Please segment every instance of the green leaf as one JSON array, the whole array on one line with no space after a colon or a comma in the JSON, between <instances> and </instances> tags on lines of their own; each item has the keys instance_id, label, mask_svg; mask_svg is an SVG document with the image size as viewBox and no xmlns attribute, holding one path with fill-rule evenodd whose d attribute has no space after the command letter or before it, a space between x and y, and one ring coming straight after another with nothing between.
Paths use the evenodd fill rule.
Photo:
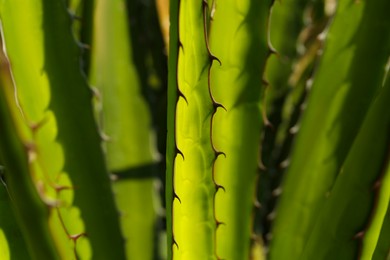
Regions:
<instances>
[{"instance_id":1,"label":"green leaf","mask_svg":"<svg viewBox=\"0 0 390 260\"><path fill-rule=\"evenodd\" d=\"M12 259L29 259L30 257L27 250L27 246L25 242L19 227L16 220L11 203L12 202L9 196L8 189L5 183L0 183L0 243L0 258L5 260ZM3 170L1 165L0 167L0 175ZM4 176L0 177L3 178Z\"/></svg>"},{"instance_id":2,"label":"green leaf","mask_svg":"<svg viewBox=\"0 0 390 260\"><path fill-rule=\"evenodd\" d=\"M390 209L389 204L387 210L385 217L383 221L382 228L380 232L380 235L378 239L372 259L376 260L380 260L384 259L388 260L390 258L390 254L389 250L390 246ZM387 175L389 175L388 172Z\"/></svg>"},{"instance_id":3,"label":"green leaf","mask_svg":"<svg viewBox=\"0 0 390 260\"><path fill-rule=\"evenodd\" d=\"M365 242L365 249L361 255L360 243L361 237L366 231L374 231L372 225L370 229L371 216L374 216L373 220L382 222L384 214L379 211L386 211L389 201L389 188L386 164L389 159L390 145L390 113L382 113L387 109L390 98L390 80L380 91L379 94L373 102L368 112L356 138L331 190L314 226L311 231L306 245L299 259L361 259L371 259L372 253ZM374 188L381 179L383 174L385 181L381 187Z\"/></svg>"},{"instance_id":4,"label":"green leaf","mask_svg":"<svg viewBox=\"0 0 390 260\"><path fill-rule=\"evenodd\" d=\"M390 239L387 238L387 243L386 240L386 231L388 234L390 230L388 230L389 215L390 207L389 209L390 197L390 170L389 157L387 160L387 170L384 168L386 164L383 164L383 170L381 175L375 184L376 192L377 192L375 200L376 205L374 208L369 225L364 235L363 241L363 245L361 251L361 259L373 259L373 254L376 257L374 254L380 254L381 249L383 246L383 257L380 259L385 259L385 254L389 254L390 244Z\"/></svg>"},{"instance_id":5,"label":"green leaf","mask_svg":"<svg viewBox=\"0 0 390 260\"><path fill-rule=\"evenodd\" d=\"M212 54L220 60L221 64L215 61L211 69L210 82L211 95L216 102L221 103L224 109L220 108L215 113L212 124L212 139L214 148L218 151L223 152L226 156L220 155L216 158L214 169L214 183L223 187L217 190L215 197L215 219L223 224L218 225L216 237L217 256L222 259L248 259L250 254L250 247L252 231L252 217L254 206L256 176L258 168L260 136L262 127L261 101L263 89L262 73L264 72L266 61L270 53L267 36L269 14L272 1L228 1L214 2L215 8L210 28L210 46Z\"/></svg>"},{"instance_id":6,"label":"green leaf","mask_svg":"<svg viewBox=\"0 0 390 260\"><path fill-rule=\"evenodd\" d=\"M121 221L122 231L126 239L126 254L128 259L153 259L154 255L155 241L156 213L155 209L156 197L154 193L154 180L155 168L149 166L154 164L151 136L151 118L149 108L141 92L141 81L135 65L132 50L133 41L130 37L130 30L128 24L129 19L126 6L126 1L122 0L97 1L94 14L94 25L92 47L92 56L90 76L91 84L97 87L101 96L101 100L97 107L101 106L100 110L102 131L109 138L105 143L107 164L111 173L118 176L118 180L113 183L117 205L121 213Z\"/></svg>"},{"instance_id":7,"label":"green leaf","mask_svg":"<svg viewBox=\"0 0 390 260\"><path fill-rule=\"evenodd\" d=\"M23 144L19 139L15 130L15 123L11 117L11 110L7 105L8 102L6 97L13 97L10 90L11 85L0 84L0 158L5 167L2 166L4 177L7 181L7 190L4 189L3 183L0 183L1 202L0 207L1 212L0 219L0 248L4 258L15 259L14 254L23 258L27 256L26 249L23 245L23 239L18 235L19 229L12 216L12 211L10 203L10 198L12 198L12 202L15 212L15 216L28 247L28 251L33 259L59 259L55 246L51 238L48 223L48 211L46 206L39 196L33 182L29 176L29 171L27 155ZM11 234L15 234L14 238Z\"/></svg>"},{"instance_id":8,"label":"green leaf","mask_svg":"<svg viewBox=\"0 0 390 260\"><path fill-rule=\"evenodd\" d=\"M124 259L124 243L120 230L118 217L100 143L100 138L94 120L91 103L92 94L80 69L80 51L71 32L71 20L62 0L50 1L36 1L27 3L6 0L1 2L0 12L7 52L11 65L21 111L26 124L23 142L32 142L27 151L36 184L44 182L40 195L48 205L47 209L50 213L50 224L60 253L67 255L65 247L73 248L73 241L77 241L77 252L81 258L89 258L89 242L94 259ZM66 202L68 207L53 207L58 200ZM59 219L57 212L68 216ZM79 208L71 207L74 194L74 205ZM83 235L85 226L87 238ZM80 211L82 221L78 216Z\"/></svg>"},{"instance_id":9,"label":"green leaf","mask_svg":"<svg viewBox=\"0 0 390 260\"><path fill-rule=\"evenodd\" d=\"M388 1L350 1L340 1L336 15L329 30L323 56L315 76L306 111L292 152L291 163L286 173L286 177L282 186L283 192L276 212L277 216L272 233L273 238L270 250L270 259L299 259L308 237L316 222L318 214L326 200L326 195L331 189L345 159L359 130L369 106L377 90L381 85L384 73L384 69L389 53L389 38L390 18L385 10L390 8Z\"/></svg>"}]
</instances>

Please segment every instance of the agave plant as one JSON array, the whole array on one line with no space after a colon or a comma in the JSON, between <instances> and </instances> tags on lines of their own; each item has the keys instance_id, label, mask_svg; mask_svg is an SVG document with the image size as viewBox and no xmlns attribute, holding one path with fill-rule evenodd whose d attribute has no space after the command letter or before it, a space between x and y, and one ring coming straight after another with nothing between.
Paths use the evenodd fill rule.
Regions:
<instances>
[{"instance_id":1,"label":"agave plant","mask_svg":"<svg viewBox=\"0 0 390 260\"><path fill-rule=\"evenodd\" d=\"M38 0L34 1L4 0L0 2L0 18L4 54L1 58L0 83L0 259L267 259L390 259L390 113L387 107L390 96L389 62L390 56L390 2L385 0L372 1L362 0L266 1L170 0L170 37L162 37L166 23L166 2L141 0L85 1ZM164 181L165 198L159 198L159 175ZM156 5L161 13L158 20Z\"/></svg>"}]
</instances>

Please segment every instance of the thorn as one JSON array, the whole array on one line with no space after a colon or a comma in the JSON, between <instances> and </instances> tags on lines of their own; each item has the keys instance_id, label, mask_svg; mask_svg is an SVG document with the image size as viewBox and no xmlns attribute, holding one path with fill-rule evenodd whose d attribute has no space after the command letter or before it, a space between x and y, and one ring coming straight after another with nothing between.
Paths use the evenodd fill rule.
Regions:
<instances>
[{"instance_id":1,"label":"thorn","mask_svg":"<svg viewBox=\"0 0 390 260\"><path fill-rule=\"evenodd\" d=\"M178 244L172 235L172 245L176 246L177 248L178 249L179 249L179 245Z\"/></svg>"},{"instance_id":2,"label":"thorn","mask_svg":"<svg viewBox=\"0 0 390 260\"><path fill-rule=\"evenodd\" d=\"M180 49L180 47L183 51L184 54L184 47L181 41L179 39L178 41L178 49Z\"/></svg>"},{"instance_id":3,"label":"thorn","mask_svg":"<svg viewBox=\"0 0 390 260\"><path fill-rule=\"evenodd\" d=\"M300 110L303 111L306 109L307 104L308 103L304 102L300 105Z\"/></svg>"},{"instance_id":4,"label":"thorn","mask_svg":"<svg viewBox=\"0 0 390 260\"><path fill-rule=\"evenodd\" d=\"M293 135L297 134L300 128L301 127L297 124L289 129L289 133Z\"/></svg>"},{"instance_id":5,"label":"thorn","mask_svg":"<svg viewBox=\"0 0 390 260\"><path fill-rule=\"evenodd\" d=\"M251 240L254 241L258 241L259 239L259 235L255 234L257 233L252 233L250 237Z\"/></svg>"},{"instance_id":6,"label":"thorn","mask_svg":"<svg viewBox=\"0 0 390 260\"><path fill-rule=\"evenodd\" d=\"M90 89L92 93L93 97L94 97L99 101L103 100L102 99L101 93L99 89L97 87L91 86Z\"/></svg>"},{"instance_id":7,"label":"thorn","mask_svg":"<svg viewBox=\"0 0 390 260\"><path fill-rule=\"evenodd\" d=\"M255 199L254 203L254 207L257 209L261 209L261 204L258 199Z\"/></svg>"},{"instance_id":8,"label":"thorn","mask_svg":"<svg viewBox=\"0 0 390 260\"><path fill-rule=\"evenodd\" d=\"M216 1L213 1L213 2L210 14L210 19L213 20L215 14L216 8Z\"/></svg>"},{"instance_id":9,"label":"thorn","mask_svg":"<svg viewBox=\"0 0 390 260\"><path fill-rule=\"evenodd\" d=\"M222 190L225 192L226 192L225 188L221 185L215 183L216 192L221 189Z\"/></svg>"},{"instance_id":10,"label":"thorn","mask_svg":"<svg viewBox=\"0 0 390 260\"><path fill-rule=\"evenodd\" d=\"M64 190L73 190L73 187L69 186L57 185L54 186L56 192L60 192Z\"/></svg>"},{"instance_id":11,"label":"thorn","mask_svg":"<svg viewBox=\"0 0 390 260\"><path fill-rule=\"evenodd\" d=\"M306 83L306 90L309 91L312 87L313 83L313 79L311 78L307 80Z\"/></svg>"},{"instance_id":12,"label":"thorn","mask_svg":"<svg viewBox=\"0 0 390 260\"><path fill-rule=\"evenodd\" d=\"M381 180L377 180L377 182L376 180L372 188L373 190L377 190L381 187L382 181Z\"/></svg>"},{"instance_id":13,"label":"thorn","mask_svg":"<svg viewBox=\"0 0 390 260\"><path fill-rule=\"evenodd\" d=\"M90 45L77 41L76 42L76 43L80 49L87 50L89 50L90 49Z\"/></svg>"},{"instance_id":14,"label":"thorn","mask_svg":"<svg viewBox=\"0 0 390 260\"><path fill-rule=\"evenodd\" d=\"M68 9L68 13L73 21L74 20L82 21L82 17L77 15L71 10Z\"/></svg>"},{"instance_id":15,"label":"thorn","mask_svg":"<svg viewBox=\"0 0 390 260\"><path fill-rule=\"evenodd\" d=\"M355 235L353 238L354 239L362 239L365 233L365 231L361 231L356 234Z\"/></svg>"},{"instance_id":16,"label":"thorn","mask_svg":"<svg viewBox=\"0 0 390 260\"><path fill-rule=\"evenodd\" d=\"M270 128L273 129L274 129L274 127L271 122L270 122L266 113L265 105L262 110L262 115L263 121L265 126Z\"/></svg>"},{"instance_id":17,"label":"thorn","mask_svg":"<svg viewBox=\"0 0 390 260\"><path fill-rule=\"evenodd\" d=\"M226 159L226 154L225 153L221 151L217 151L214 147L213 145L213 149L215 154L215 160L214 161L221 155L223 155Z\"/></svg>"},{"instance_id":18,"label":"thorn","mask_svg":"<svg viewBox=\"0 0 390 260\"><path fill-rule=\"evenodd\" d=\"M227 225L223 222L219 221L216 219L215 218L216 224L217 229L220 225Z\"/></svg>"},{"instance_id":19,"label":"thorn","mask_svg":"<svg viewBox=\"0 0 390 260\"><path fill-rule=\"evenodd\" d=\"M279 164L279 167L282 169L284 169L288 167L290 163L290 161L288 158L286 159Z\"/></svg>"},{"instance_id":20,"label":"thorn","mask_svg":"<svg viewBox=\"0 0 390 260\"><path fill-rule=\"evenodd\" d=\"M258 168L262 171L266 171L267 169L267 167L266 167L261 159L259 159L258 164Z\"/></svg>"},{"instance_id":21,"label":"thorn","mask_svg":"<svg viewBox=\"0 0 390 260\"><path fill-rule=\"evenodd\" d=\"M103 142L107 142L111 141L111 137L103 132L104 131L100 131L99 136L100 134L100 137Z\"/></svg>"},{"instance_id":22,"label":"thorn","mask_svg":"<svg viewBox=\"0 0 390 260\"><path fill-rule=\"evenodd\" d=\"M225 108L222 104L215 101L214 98L212 98L213 106L214 111L216 112L218 108L221 108L227 112L226 108Z\"/></svg>"},{"instance_id":23,"label":"thorn","mask_svg":"<svg viewBox=\"0 0 390 260\"><path fill-rule=\"evenodd\" d=\"M37 133L35 132L40 129L43 125L47 123L48 119L49 118L45 117L43 119L36 123L31 123L30 122L29 127L33 133Z\"/></svg>"},{"instance_id":24,"label":"thorn","mask_svg":"<svg viewBox=\"0 0 390 260\"><path fill-rule=\"evenodd\" d=\"M263 78L262 79L262 84L267 87L268 86L270 85L269 81Z\"/></svg>"},{"instance_id":25,"label":"thorn","mask_svg":"<svg viewBox=\"0 0 390 260\"><path fill-rule=\"evenodd\" d=\"M272 196L276 197L281 195L282 193L282 188L280 187L277 188L272 191Z\"/></svg>"},{"instance_id":26,"label":"thorn","mask_svg":"<svg viewBox=\"0 0 390 260\"><path fill-rule=\"evenodd\" d=\"M183 160L185 160L184 154L177 148L177 145L175 148L176 152L175 150L177 156L177 154L178 154L182 156Z\"/></svg>"},{"instance_id":27,"label":"thorn","mask_svg":"<svg viewBox=\"0 0 390 260\"><path fill-rule=\"evenodd\" d=\"M75 242L77 241L77 239L81 238L79 237L87 236L86 233L81 233L77 234L69 235L69 238Z\"/></svg>"},{"instance_id":28,"label":"thorn","mask_svg":"<svg viewBox=\"0 0 390 260\"><path fill-rule=\"evenodd\" d=\"M46 197L43 195L41 195L41 198L45 205L46 205L50 208L54 208L60 206L60 202L57 200Z\"/></svg>"},{"instance_id":29,"label":"thorn","mask_svg":"<svg viewBox=\"0 0 390 260\"><path fill-rule=\"evenodd\" d=\"M179 99L181 97L184 99L188 106L188 101L186 97L184 95L178 87L177 90L178 95Z\"/></svg>"},{"instance_id":30,"label":"thorn","mask_svg":"<svg viewBox=\"0 0 390 260\"><path fill-rule=\"evenodd\" d=\"M36 148L35 144L32 142L26 142L28 143L24 143L25 148L27 152L28 160L29 163L31 163L36 160L37 157Z\"/></svg>"},{"instance_id":31,"label":"thorn","mask_svg":"<svg viewBox=\"0 0 390 260\"><path fill-rule=\"evenodd\" d=\"M278 52L272 45L272 44L269 43L268 45L268 49L269 55L275 55L279 57L280 56Z\"/></svg>"},{"instance_id":32,"label":"thorn","mask_svg":"<svg viewBox=\"0 0 390 260\"><path fill-rule=\"evenodd\" d=\"M217 61L220 65L221 67L222 65L222 63L219 58L218 58L214 55L210 53L210 50L209 52L209 57L212 64L213 61Z\"/></svg>"},{"instance_id":33,"label":"thorn","mask_svg":"<svg viewBox=\"0 0 390 260\"><path fill-rule=\"evenodd\" d=\"M276 212L274 211L273 211L267 215L267 220L270 221L274 220L276 216Z\"/></svg>"},{"instance_id":34,"label":"thorn","mask_svg":"<svg viewBox=\"0 0 390 260\"><path fill-rule=\"evenodd\" d=\"M181 200L175 192L173 194L174 199L177 199L181 205Z\"/></svg>"},{"instance_id":35,"label":"thorn","mask_svg":"<svg viewBox=\"0 0 390 260\"><path fill-rule=\"evenodd\" d=\"M115 174L111 174L113 173L109 174L109 177L112 182L113 180L113 182L118 180L118 176Z\"/></svg>"}]
</instances>

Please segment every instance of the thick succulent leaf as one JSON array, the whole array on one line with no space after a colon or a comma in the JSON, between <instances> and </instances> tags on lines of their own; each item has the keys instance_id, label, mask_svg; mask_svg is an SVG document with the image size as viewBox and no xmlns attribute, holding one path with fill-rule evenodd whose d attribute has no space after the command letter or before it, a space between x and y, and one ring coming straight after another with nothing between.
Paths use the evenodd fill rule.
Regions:
<instances>
[{"instance_id":1,"label":"thick succulent leaf","mask_svg":"<svg viewBox=\"0 0 390 260\"><path fill-rule=\"evenodd\" d=\"M270 124L263 129L263 134L261 146L261 162L264 166L261 172L257 189L261 208L256 212L254 228L256 233L268 234L272 218L269 217L274 208L274 202L278 197L273 195L273 190L277 189L280 184L283 168L279 165L285 158L284 151L288 149L288 145L293 136L288 134L288 129L289 124L294 124L294 117L289 120L283 120L283 116L287 112L290 116L293 111L292 102L288 102L296 96L291 93L300 92L301 86L292 85L289 81L290 76L293 71L293 65L298 59L297 45L299 33L303 28L303 17L305 6L308 1L304 0L297 1L293 0L275 1L272 7L268 26L269 34L269 40L276 53L268 58L264 75L267 82L263 98L263 113L267 118Z\"/></svg>"},{"instance_id":2,"label":"thick succulent leaf","mask_svg":"<svg viewBox=\"0 0 390 260\"><path fill-rule=\"evenodd\" d=\"M217 259L221 258L244 259L249 257L251 226L250 218L253 207L254 181L256 175L261 122L260 102L262 83L262 78L258 76L263 72L265 61L269 53L266 30L270 3L262 3L254 4L248 0L238 4L232 1L220 2L215 1L194 3L194 1L171 2L171 19L170 62L168 122L169 123L167 173L168 190L172 188L173 192L167 196L167 205L172 204L173 217L168 215L168 223L173 220L173 236L169 242L173 250L173 257L181 259ZM170 112L176 117L171 117Z\"/></svg>"},{"instance_id":3,"label":"thick succulent leaf","mask_svg":"<svg viewBox=\"0 0 390 260\"><path fill-rule=\"evenodd\" d=\"M273 101L281 96L285 95L290 86L288 82L289 77L292 71L293 63L297 57L297 40L303 26L303 13L305 9L305 6L308 1L304 0L298 1L276 1L273 6L270 18L269 31L270 39L273 49L274 47L278 55L271 55L267 63L266 76L269 83L269 88L267 91L267 103L271 106Z\"/></svg>"},{"instance_id":4,"label":"thick succulent leaf","mask_svg":"<svg viewBox=\"0 0 390 260\"><path fill-rule=\"evenodd\" d=\"M15 217L14 210L11 204L13 202L9 194L8 188L5 182L5 178L3 174L5 168L0 165L0 172L1 176L0 185L0 245L0 259L8 260L29 259L31 258L27 250L27 246L25 242Z\"/></svg>"},{"instance_id":5,"label":"thick succulent leaf","mask_svg":"<svg viewBox=\"0 0 390 260\"><path fill-rule=\"evenodd\" d=\"M382 89L372 104L337 178L333 187L330 191L327 199L311 232L300 259L371 259L373 250L366 244L370 242L376 244L379 234L369 234L369 232L379 233L380 227L371 226L376 221L383 222L384 214L389 204L389 190L387 165L390 149L390 113L382 113L387 110L390 97L390 80ZM364 235L369 235L362 255L361 240ZM383 180L382 185L377 185Z\"/></svg>"},{"instance_id":6,"label":"thick succulent leaf","mask_svg":"<svg viewBox=\"0 0 390 260\"><path fill-rule=\"evenodd\" d=\"M74 256L73 246L81 258L90 258L90 246L94 259L124 259L124 242L120 232L118 217L113 198L109 179L100 144L100 139L93 116L91 102L92 94L86 83L80 68L80 50L71 33L71 19L62 0L56 1L37 1L25 3L18 1L2 1L0 12L7 51L13 73L20 111L24 120L18 125L19 137L25 146L25 157L29 156L29 170L37 186L40 195L47 205L47 209L50 214L50 227L58 249L61 255L66 258L71 251ZM80 212L86 227L78 216ZM74 203L78 208L72 207L74 195ZM14 174L14 170L10 169L10 174ZM35 239L36 244L41 242ZM87 238L82 234L87 233Z\"/></svg>"},{"instance_id":7,"label":"thick succulent leaf","mask_svg":"<svg viewBox=\"0 0 390 260\"><path fill-rule=\"evenodd\" d=\"M177 83L171 81L170 86L180 93L177 100L173 100L176 104L175 131L176 151L173 180L173 191L175 195L173 202L173 232L175 243L173 247L173 259L210 259L215 258L215 247L214 240L216 225L214 218L213 204L215 189L212 174L212 168L214 156L210 138L210 125L213 108L208 89L208 69L211 62L208 55L205 38L205 28L207 28L207 16L203 3L189 0L181 0L177 18L179 23L178 32L180 41L176 68L169 67L176 70L177 76ZM172 45L177 47L179 43L171 41ZM173 1L172 5L178 4Z\"/></svg>"},{"instance_id":8,"label":"thick succulent leaf","mask_svg":"<svg viewBox=\"0 0 390 260\"><path fill-rule=\"evenodd\" d=\"M176 109L178 96L177 89L177 73L179 46L180 46L179 39L179 26L178 22L180 1L174 0L170 2L170 17L169 38L170 38L168 62L168 79L167 102L167 131L166 154L166 180L165 184L166 190L166 223L167 245L167 255L168 259L172 259L173 255L173 247L174 243L173 232L173 220L172 215L173 211L174 189L173 185L174 163L176 155L175 133L176 124L175 126Z\"/></svg>"},{"instance_id":9,"label":"thick succulent leaf","mask_svg":"<svg viewBox=\"0 0 390 260\"><path fill-rule=\"evenodd\" d=\"M15 206L13 206L13 200L10 196L6 178L6 170L0 157L0 234L0 259L29 259L30 257L27 251L27 247L19 227L14 210ZM9 113L10 109L5 105L8 103L6 97L10 98L12 95L12 83L9 71L8 63L2 51L0 54L0 105L0 110L3 110L3 113ZM0 122L0 129L2 125L12 125L13 121L8 121L6 122ZM0 138L8 138L5 136L0 136ZM3 118L10 118L6 116Z\"/></svg>"},{"instance_id":10,"label":"thick succulent leaf","mask_svg":"<svg viewBox=\"0 0 390 260\"><path fill-rule=\"evenodd\" d=\"M382 259L385 259L385 255L390 253L390 240L385 238L387 233L390 233L388 226L389 218L390 204L390 158L388 155L387 162L387 169L384 168L382 175L375 184L377 189L380 189L377 192L377 197L375 200L376 205L373 212L369 226L365 232L364 235L363 245L361 255L361 259L373 259L374 253L379 252L384 248L383 251L384 251ZM386 236L389 237L389 234Z\"/></svg>"},{"instance_id":11,"label":"thick succulent leaf","mask_svg":"<svg viewBox=\"0 0 390 260\"><path fill-rule=\"evenodd\" d=\"M390 206L388 205L387 211L384 219L383 222L382 226L375 250L373 254L372 259L376 260L380 260L384 259L389 260L390 258ZM390 170L390 166L388 169L387 175L389 175Z\"/></svg>"},{"instance_id":12,"label":"thick succulent leaf","mask_svg":"<svg viewBox=\"0 0 390 260\"><path fill-rule=\"evenodd\" d=\"M16 259L13 257L22 256L26 257L26 247L21 246L21 237L18 237L19 229L14 221L17 220L24 237L27 243L30 255L34 259L58 259L58 254L55 249L55 246L51 238L48 223L49 216L47 207L40 198L34 185L30 178L28 160L24 145L19 139L15 131L15 123L11 116L11 111L7 105L7 101L6 97L12 97L12 92L9 85L0 84L0 155L3 165L1 179L6 178L7 185L6 189L1 182L1 211L0 224L1 256L5 259ZM10 198L12 198L12 203L15 210L15 215L16 219L11 219L12 213L10 202ZM20 246L20 248L11 248L12 246ZM10 237L13 232L16 237ZM17 253L13 252L17 249Z\"/></svg>"},{"instance_id":13,"label":"thick succulent leaf","mask_svg":"<svg viewBox=\"0 0 390 260\"><path fill-rule=\"evenodd\" d=\"M126 254L128 259L153 259L153 255L156 220L154 185L153 175L155 167L146 167L154 163L151 145L151 123L150 112L141 91L141 82L133 61L132 44L129 33L126 0L101 0L96 2L94 17L94 29L92 45L92 58L90 76L91 84L99 89L101 101L101 122L102 130L108 139L105 143L107 163L111 173L118 176L118 180L114 182L115 197L121 214L122 231L126 239Z\"/></svg>"},{"instance_id":14,"label":"thick succulent leaf","mask_svg":"<svg viewBox=\"0 0 390 260\"><path fill-rule=\"evenodd\" d=\"M272 1L227 1L215 1L211 11L212 17L210 28L210 43L211 53L217 57L220 62L214 61L210 73L210 90L213 101L219 103L224 107L217 109L212 122L212 142L215 150L223 153L216 158L214 169L214 183L223 187L218 189L215 198L215 219L221 223L218 227L216 235L217 256L221 259L248 259L250 254L250 244L252 232L252 214L254 206L256 175L258 168L259 148L262 123L261 104L261 94L263 89L262 74L265 68L266 59L270 53L267 36L268 17Z\"/></svg>"},{"instance_id":15,"label":"thick succulent leaf","mask_svg":"<svg viewBox=\"0 0 390 260\"><path fill-rule=\"evenodd\" d=\"M323 56L314 79L313 87L292 154L291 162L284 181L282 197L277 210L276 222L273 228L273 239L270 250L270 259L298 259L304 247L310 231L313 227L327 194L332 188L335 179L349 151L375 93L380 86L383 78L385 64L389 53L389 39L390 17L387 12L390 7L390 1L350 1L340 1L334 20L328 32Z\"/></svg>"}]
</instances>

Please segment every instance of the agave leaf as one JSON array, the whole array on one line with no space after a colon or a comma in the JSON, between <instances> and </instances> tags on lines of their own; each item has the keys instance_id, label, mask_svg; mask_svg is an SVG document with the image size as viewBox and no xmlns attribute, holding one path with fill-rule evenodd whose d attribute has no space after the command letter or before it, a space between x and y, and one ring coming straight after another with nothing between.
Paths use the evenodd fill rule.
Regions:
<instances>
[{"instance_id":1,"label":"agave leaf","mask_svg":"<svg viewBox=\"0 0 390 260\"><path fill-rule=\"evenodd\" d=\"M382 222L389 200L389 195L387 169L387 165L390 149L390 113L382 113L387 109L390 98L390 80L387 84L380 91L368 112L356 138L331 190L326 201L312 230L300 259L361 259L371 259L373 250L366 245L363 256L360 248L361 240L367 230L375 233L375 227L368 228L377 221ZM380 187L376 186L383 176L384 181ZM367 239L378 240L371 235Z\"/></svg>"},{"instance_id":2,"label":"agave leaf","mask_svg":"<svg viewBox=\"0 0 390 260\"><path fill-rule=\"evenodd\" d=\"M10 196L6 179L6 170L0 158L0 233L2 233L0 236L0 253L0 259L27 259L31 258L28 253L26 244L19 227L14 210L13 200ZM8 63L2 51L0 54L0 102L2 105L0 108L6 113L10 111L6 106L7 102L6 95L8 99L12 89L12 83L9 71ZM0 122L0 126L3 124L7 124L11 125L14 123L10 121L8 122ZM0 138L6 138L6 136L1 136Z\"/></svg>"},{"instance_id":3,"label":"agave leaf","mask_svg":"<svg viewBox=\"0 0 390 260\"><path fill-rule=\"evenodd\" d=\"M332 188L335 179L350 149L374 95L380 86L383 78L385 65L389 52L389 38L390 18L385 10L390 8L388 1L351 1L340 1L334 20L328 32L323 56L314 79L313 87L292 154L291 162L284 181L282 197L277 210L276 221L272 230L273 239L270 250L270 259L298 259L305 245L310 232L315 224L319 212L326 199L326 195Z\"/></svg>"},{"instance_id":4,"label":"agave leaf","mask_svg":"<svg viewBox=\"0 0 390 260\"><path fill-rule=\"evenodd\" d=\"M102 114L101 120L102 130L108 137L105 147L107 151L106 157L109 169L113 174L118 176L118 180L113 183L118 207L121 213L121 222L123 234L126 238L126 254L128 259L153 259L155 244L155 233L156 221L154 183L153 176L155 172L151 141L151 121L149 108L141 92L141 81L134 63L134 55L132 51L132 41L128 24L128 15L125 0L107 1L102 0L96 2L94 17L94 25L92 47L92 56L90 76L92 85L97 87L101 96Z\"/></svg>"},{"instance_id":5,"label":"agave leaf","mask_svg":"<svg viewBox=\"0 0 390 260\"><path fill-rule=\"evenodd\" d=\"M33 259L59 259L53 242L51 238L48 223L48 211L46 206L40 198L34 185L29 176L28 160L23 144L18 137L15 131L15 123L11 117L11 112L8 106L6 96L13 92L6 91L6 86L0 84L0 154L1 160L5 167L2 166L1 198L0 237L0 242L1 256L5 259L14 259L19 256L23 258L28 257L25 246L23 246L23 238L18 236L19 229L12 216L12 211L9 198L12 198L12 203L15 210L15 215L28 247L29 253ZM3 186L3 178L6 178L7 186ZM15 234L14 238L11 234Z\"/></svg>"},{"instance_id":6,"label":"agave leaf","mask_svg":"<svg viewBox=\"0 0 390 260\"><path fill-rule=\"evenodd\" d=\"M267 35L269 13L272 1L232 1L215 1L212 12L213 16L210 28L210 43L211 53L217 57L221 64L214 62L211 69L210 82L211 95L214 101L222 104L223 108L216 111L212 125L212 135L213 145L216 150L225 153L216 158L214 169L214 183L224 188L218 189L215 198L215 219L222 223L218 227L216 237L217 254L220 259L248 259L250 254L250 243L252 228L252 214L254 206L255 188L255 182L258 166L260 135L262 126L261 99L263 84L261 75L264 71L266 60L271 52L268 43Z\"/></svg>"},{"instance_id":7,"label":"agave leaf","mask_svg":"<svg viewBox=\"0 0 390 260\"><path fill-rule=\"evenodd\" d=\"M387 210L385 217L383 221L382 226L378 240L373 254L372 259L377 260L387 259L386 260L390 259L390 249L389 251L390 245L390 209L389 204ZM387 175L389 175L389 167L388 170Z\"/></svg>"},{"instance_id":8,"label":"agave leaf","mask_svg":"<svg viewBox=\"0 0 390 260\"><path fill-rule=\"evenodd\" d=\"M377 181L376 186L377 192L375 200L376 205L372 214L370 222L368 227L364 234L363 245L361 251L361 259L373 259L374 253L381 250L380 248L383 247L385 252L389 254L390 244L389 239L387 239L387 248L386 245L386 228L388 231L388 218L389 213L390 193L390 170L389 157L387 160L387 171L383 163L383 170L382 174ZM384 255L381 259L385 259Z\"/></svg>"},{"instance_id":9,"label":"agave leaf","mask_svg":"<svg viewBox=\"0 0 390 260\"><path fill-rule=\"evenodd\" d=\"M25 242L15 217L11 203L13 202L10 198L8 188L5 182L3 173L5 170L0 164L0 172L2 180L0 180L0 221L0 258L5 260L22 259L29 259L31 258L27 250L27 246Z\"/></svg>"},{"instance_id":10,"label":"agave leaf","mask_svg":"<svg viewBox=\"0 0 390 260\"><path fill-rule=\"evenodd\" d=\"M39 195L44 200L50 215L49 224L58 249L63 258L69 258L68 253L75 250L81 258L89 258L91 254L89 247L91 247L94 259L124 259L123 239L120 232L118 217L113 198L109 179L100 144L100 139L93 116L91 102L92 94L86 83L80 68L80 50L71 33L71 19L62 0L56 1L36 1L22 4L18 1L2 1L0 12L7 51L13 73L19 106L23 118L18 128L22 129L19 141L28 146L24 156L29 158L30 173L39 189ZM35 239L36 243L46 243ZM80 211L84 224L79 217ZM82 234L87 233L88 239ZM16 170L10 168L11 173Z\"/></svg>"},{"instance_id":11,"label":"agave leaf","mask_svg":"<svg viewBox=\"0 0 390 260\"><path fill-rule=\"evenodd\" d=\"M167 258L172 260L173 254L174 239L173 234L173 211L174 189L173 182L174 168L174 164L177 150L175 142L176 140L175 131L176 127L175 122L177 101L178 97L177 88L177 72L179 48L180 45L179 40L179 13L180 1L170 1L169 9L170 17L169 37L170 45L169 43L168 70L168 79L167 102L167 132L166 155L166 180L165 184L166 188L166 222L167 244Z\"/></svg>"},{"instance_id":12,"label":"agave leaf","mask_svg":"<svg viewBox=\"0 0 390 260\"><path fill-rule=\"evenodd\" d=\"M204 30L208 27L204 3L186 0L177 2L171 1L172 6L179 5L178 15L170 17L178 19L178 40L171 39L171 44L180 49L171 52L178 52L177 64L170 62L170 69L172 74L177 73L173 78L178 78L170 82L170 87L179 93L179 97L175 100L168 99L168 102L174 102L176 107L174 113L175 117L174 122L174 135L176 147L173 170L173 184L174 200L166 203L173 204L172 208L174 221L173 228L174 241L173 254L173 259L209 259L215 257L215 249L214 238L216 226L213 209L213 199L215 191L212 174L212 166L214 158L210 137L210 126L213 107L208 91L208 69L210 65Z\"/></svg>"},{"instance_id":13,"label":"agave leaf","mask_svg":"<svg viewBox=\"0 0 390 260\"><path fill-rule=\"evenodd\" d=\"M306 0L296 1L292 1L275 1L272 7L268 26L269 34L269 40L276 53L268 58L264 76L265 76L268 85L265 89L263 98L264 102L264 109L263 114L267 116L270 125L264 128L261 146L261 163L265 166L260 173L260 180L258 184L258 195L261 206L256 215L254 227L257 234L261 228L264 235L268 233L270 228L270 218L276 197L271 193L280 185L281 174L283 170L279 163L284 160L284 146L285 148L293 135L286 135L288 132L287 125L293 123L293 117L289 120L283 120L283 112L287 110L289 114L292 109L286 109L286 107L291 108L289 100L296 96L289 92L298 92L305 93L299 90L303 87L294 85L289 82L290 75L293 71L293 65L298 58L297 45L298 37L300 32L303 28L303 15L307 2Z\"/></svg>"}]
</instances>

